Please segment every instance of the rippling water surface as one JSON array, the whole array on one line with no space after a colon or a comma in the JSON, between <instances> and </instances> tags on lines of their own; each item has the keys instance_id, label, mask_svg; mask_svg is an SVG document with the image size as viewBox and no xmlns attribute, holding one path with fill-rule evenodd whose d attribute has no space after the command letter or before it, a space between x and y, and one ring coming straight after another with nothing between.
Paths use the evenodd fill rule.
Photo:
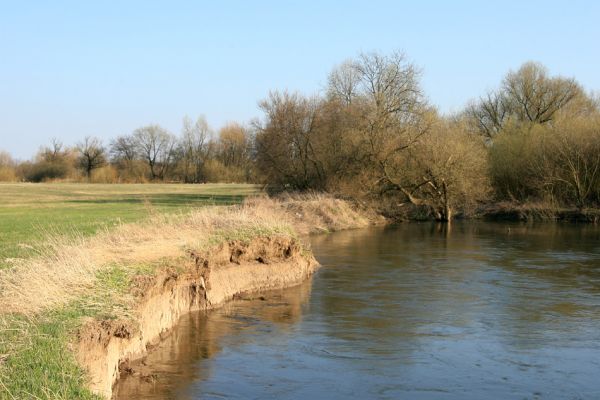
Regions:
<instances>
[{"instance_id":1,"label":"rippling water surface","mask_svg":"<svg viewBox=\"0 0 600 400\"><path fill-rule=\"evenodd\" d=\"M471 223L453 225L451 229L431 224L408 224L395 227L340 232L311 238L314 253L323 266L310 282L284 291L272 292L237 301L207 315L199 313L185 316L172 334L135 368L138 373L124 378L115 391L117 399L239 399L268 398L287 399L334 398L481 399L600 399L600 228L595 226L549 225L530 226L499 224Z\"/></svg>"}]
</instances>

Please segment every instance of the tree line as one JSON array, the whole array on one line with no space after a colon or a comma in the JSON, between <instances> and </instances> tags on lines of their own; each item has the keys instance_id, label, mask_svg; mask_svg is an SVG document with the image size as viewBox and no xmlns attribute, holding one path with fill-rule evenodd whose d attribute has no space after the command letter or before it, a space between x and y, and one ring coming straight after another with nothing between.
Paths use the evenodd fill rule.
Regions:
<instances>
[{"instance_id":1,"label":"tree line","mask_svg":"<svg viewBox=\"0 0 600 400\"><path fill-rule=\"evenodd\" d=\"M100 138L88 136L73 146L65 146L59 139L52 139L49 145L43 146L32 161L16 162L5 152L0 152L0 180L40 182L61 180L66 181L82 181L102 183L168 181L191 183L216 182L250 182L255 181L252 149L253 141L250 129L236 123L228 124L215 134L208 125L203 116L194 121L187 117L183 121L182 133L177 136L158 125L150 125L139 128L127 135L118 136L106 145Z\"/></svg>"},{"instance_id":2,"label":"tree line","mask_svg":"<svg viewBox=\"0 0 600 400\"><path fill-rule=\"evenodd\" d=\"M65 148L57 141L42 149L34 161L15 165L6 154L0 156L0 177L10 169L18 179L35 181L63 179L75 170L83 179L116 181L261 182L285 190L319 190L375 203L391 212L402 213L406 210L446 222L459 214L468 215L482 205L492 202L535 202L564 207L600 207L600 102L573 79L550 75L544 65L528 62L515 71L509 71L496 89L469 103L462 112L442 116L425 96L420 83L421 71L400 52L388 54L365 53L341 63L329 73L325 93L310 96L286 91L273 91L259 103L263 116L247 125L230 124L214 135L202 117L195 122L186 117L180 136L176 136L157 125L142 127L127 135L116 138L106 147L96 138L86 138L72 148Z\"/></svg>"}]
</instances>

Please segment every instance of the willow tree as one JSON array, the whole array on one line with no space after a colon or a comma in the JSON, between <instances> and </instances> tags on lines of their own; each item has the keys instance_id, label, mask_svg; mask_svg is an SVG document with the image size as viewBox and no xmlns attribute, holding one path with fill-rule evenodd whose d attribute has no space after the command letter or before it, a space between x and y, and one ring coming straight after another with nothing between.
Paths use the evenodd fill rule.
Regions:
<instances>
[{"instance_id":1,"label":"willow tree","mask_svg":"<svg viewBox=\"0 0 600 400\"><path fill-rule=\"evenodd\" d=\"M386 165L385 171L386 185L381 188L386 192L397 191L402 193L410 204L421 207L425 207L436 220L446 222L451 221L457 210L467 212L475 208L478 203L488 198L491 190L487 173L487 151L481 138L472 135L461 121L451 121L433 116L428 131L424 134L403 154L396 153Z\"/></svg>"},{"instance_id":2,"label":"willow tree","mask_svg":"<svg viewBox=\"0 0 600 400\"><path fill-rule=\"evenodd\" d=\"M523 123L530 125L548 123L554 120L560 111L579 98L585 97L585 93L574 79L549 76L547 69L539 63L528 62L524 64L516 71L510 71L503 80L499 89L489 93L468 107L467 113L473 120L482 134L491 140L505 127L508 121Z\"/></svg>"}]
</instances>

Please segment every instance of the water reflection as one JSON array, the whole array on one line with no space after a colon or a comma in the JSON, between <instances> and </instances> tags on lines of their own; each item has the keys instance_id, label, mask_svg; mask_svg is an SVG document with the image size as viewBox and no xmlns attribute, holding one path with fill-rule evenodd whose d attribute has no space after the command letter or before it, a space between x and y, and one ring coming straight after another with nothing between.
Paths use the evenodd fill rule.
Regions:
<instances>
[{"instance_id":1,"label":"water reflection","mask_svg":"<svg viewBox=\"0 0 600 400\"><path fill-rule=\"evenodd\" d=\"M156 348L152 349L147 357L131 365L133 373L125 373L114 391L114 397L120 399L158 399L179 398L184 399L195 398L185 391L190 382L209 379L211 375L211 367L200 362L216 356L225 346L228 352L252 343L253 337L272 333L283 334L290 329L290 325L297 323L301 320L303 310L310 296L311 281L284 291L271 291L267 293L252 295L232 302L219 309L207 314L198 312L183 316L178 325Z\"/></svg>"},{"instance_id":2,"label":"water reflection","mask_svg":"<svg viewBox=\"0 0 600 400\"><path fill-rule=\"evenodd\" d=\"M457 223L450 228L433 224L410 224L381 229L359 230L314 237L311 244L323 267L311 282L293 290L266 295L266 299L237 302L207 316L192 315L145 361L155 379L126 378L119 387L119 398L399 398L479 399L484 398L600 398L600 292L600 229L596 226Z\"/></svg>"}]
</instances>

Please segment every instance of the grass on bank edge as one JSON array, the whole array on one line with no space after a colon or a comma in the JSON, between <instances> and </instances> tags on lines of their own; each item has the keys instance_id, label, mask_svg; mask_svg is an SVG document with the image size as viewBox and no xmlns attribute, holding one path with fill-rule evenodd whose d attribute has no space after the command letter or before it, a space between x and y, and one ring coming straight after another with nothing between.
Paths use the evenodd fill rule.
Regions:
<instances>
[{"instance_id":1,"label":"grass on bank edge","mask_svg":"<svg viewBox=\"0 0 600 400\"><path fill-rule=\"evenodd\" d=\"M0 354L6 355L0 366L0 399L44 398L53 399L101 399L86 388L86 375L77 363L70 349L71 342L82 321L91 318L103 320L110 320L118 318L134 318L130 313L135 300L129 295L130 282L134 276L154 274L166 265L177 265L179 260L160 260L152 264L128 265L109 265L97 272L95 284L91 287L88 295L77 298L66 304L39 315L29 316L18 314L0 315Z\"/></svg>"},{"instance_id":2,"label":"grass on bank edge","mask_svg":"<svg viewBox=\"0 0 600 400\"><path fill-rule=\"evenodd\" d=\"M171 183L131 184L42 183L0 183L0 269L7 268L16 260L35 256L39 254L38 244L51 234L92 236L101 231L123 224L140 222L153 213L179 213L206 206L241 204L245 197L261 195L261 186L246 184L175 184Z\"/></svg>"},{"instance_id":3,"label":"grass on bank edge","mask_svg":"<svg viewBox=\"0 0 600 400\"><path fill-rule=\"evenodd\" d=\"M289 197L277 200L265 198L248 200L243 206L205 208L179 215L156 215L143 222L124 225L113 231L103 232L93 237L49 240L47 255L27 260L9 270L0 270L0 399L73 399L98 399L86 387L86 375L76 362L70 346L77 329L86 318L108 319L133 317L131 313L135 300L129 293L131 278L141 274L153 274L166 266L183 265L186 249L207 249L224 241L235 240L247 241L255 237L278 234L292 236L314 232L329 231L366 226L370 220L345 202L323 195Z\"/></svg>"},{"instance_id":4,"label":"grass on bank edge","mask_svg":"<svg viewBox=\"0 0 600 400\"><path fill-rule=\"evenodd\" d=\"M66 256L55 254L27 261L25 265L16 266L12 272L0 274L0 302L3 306L0 310L0 399L98 399L86 387L86 376L76 362L70 344L78 327L85 318L110 319L131 317L134 299L129 294L130 283L133 276L144 274L153 274L167 265L181 264L187 248L206 248L225 240L248 240L254 237L281 234L289 235L294 231L281 215L263 208L249 207L219 207L211 210L204 209L181 215L171 220L157 216L144 223L125 226L115 232L107 232L95 237L81 239L73 243L55 243L54 254L65 250ZM145 249L159 245L163 238L171 235L178 231L177 239L162 247L166 258L159 257L141 262L134 258L120 262L106 256L107 247L120 242L122 247L141 246ZM34 296L38 287L44 297L40 298L21 296L11 299L5 297L19 293ZM83 256L83 273L74 270L78 256ZM128 235L137 230L150 230L148 234ZM44 290L45 280L50 280L51 290ZM81 287L74 295L69 293L76 285ZM56 287L61 280L65 283L65 287ZM41 267L41 271L35 272L35 267Z\"/></svg>"}]
</instances>

